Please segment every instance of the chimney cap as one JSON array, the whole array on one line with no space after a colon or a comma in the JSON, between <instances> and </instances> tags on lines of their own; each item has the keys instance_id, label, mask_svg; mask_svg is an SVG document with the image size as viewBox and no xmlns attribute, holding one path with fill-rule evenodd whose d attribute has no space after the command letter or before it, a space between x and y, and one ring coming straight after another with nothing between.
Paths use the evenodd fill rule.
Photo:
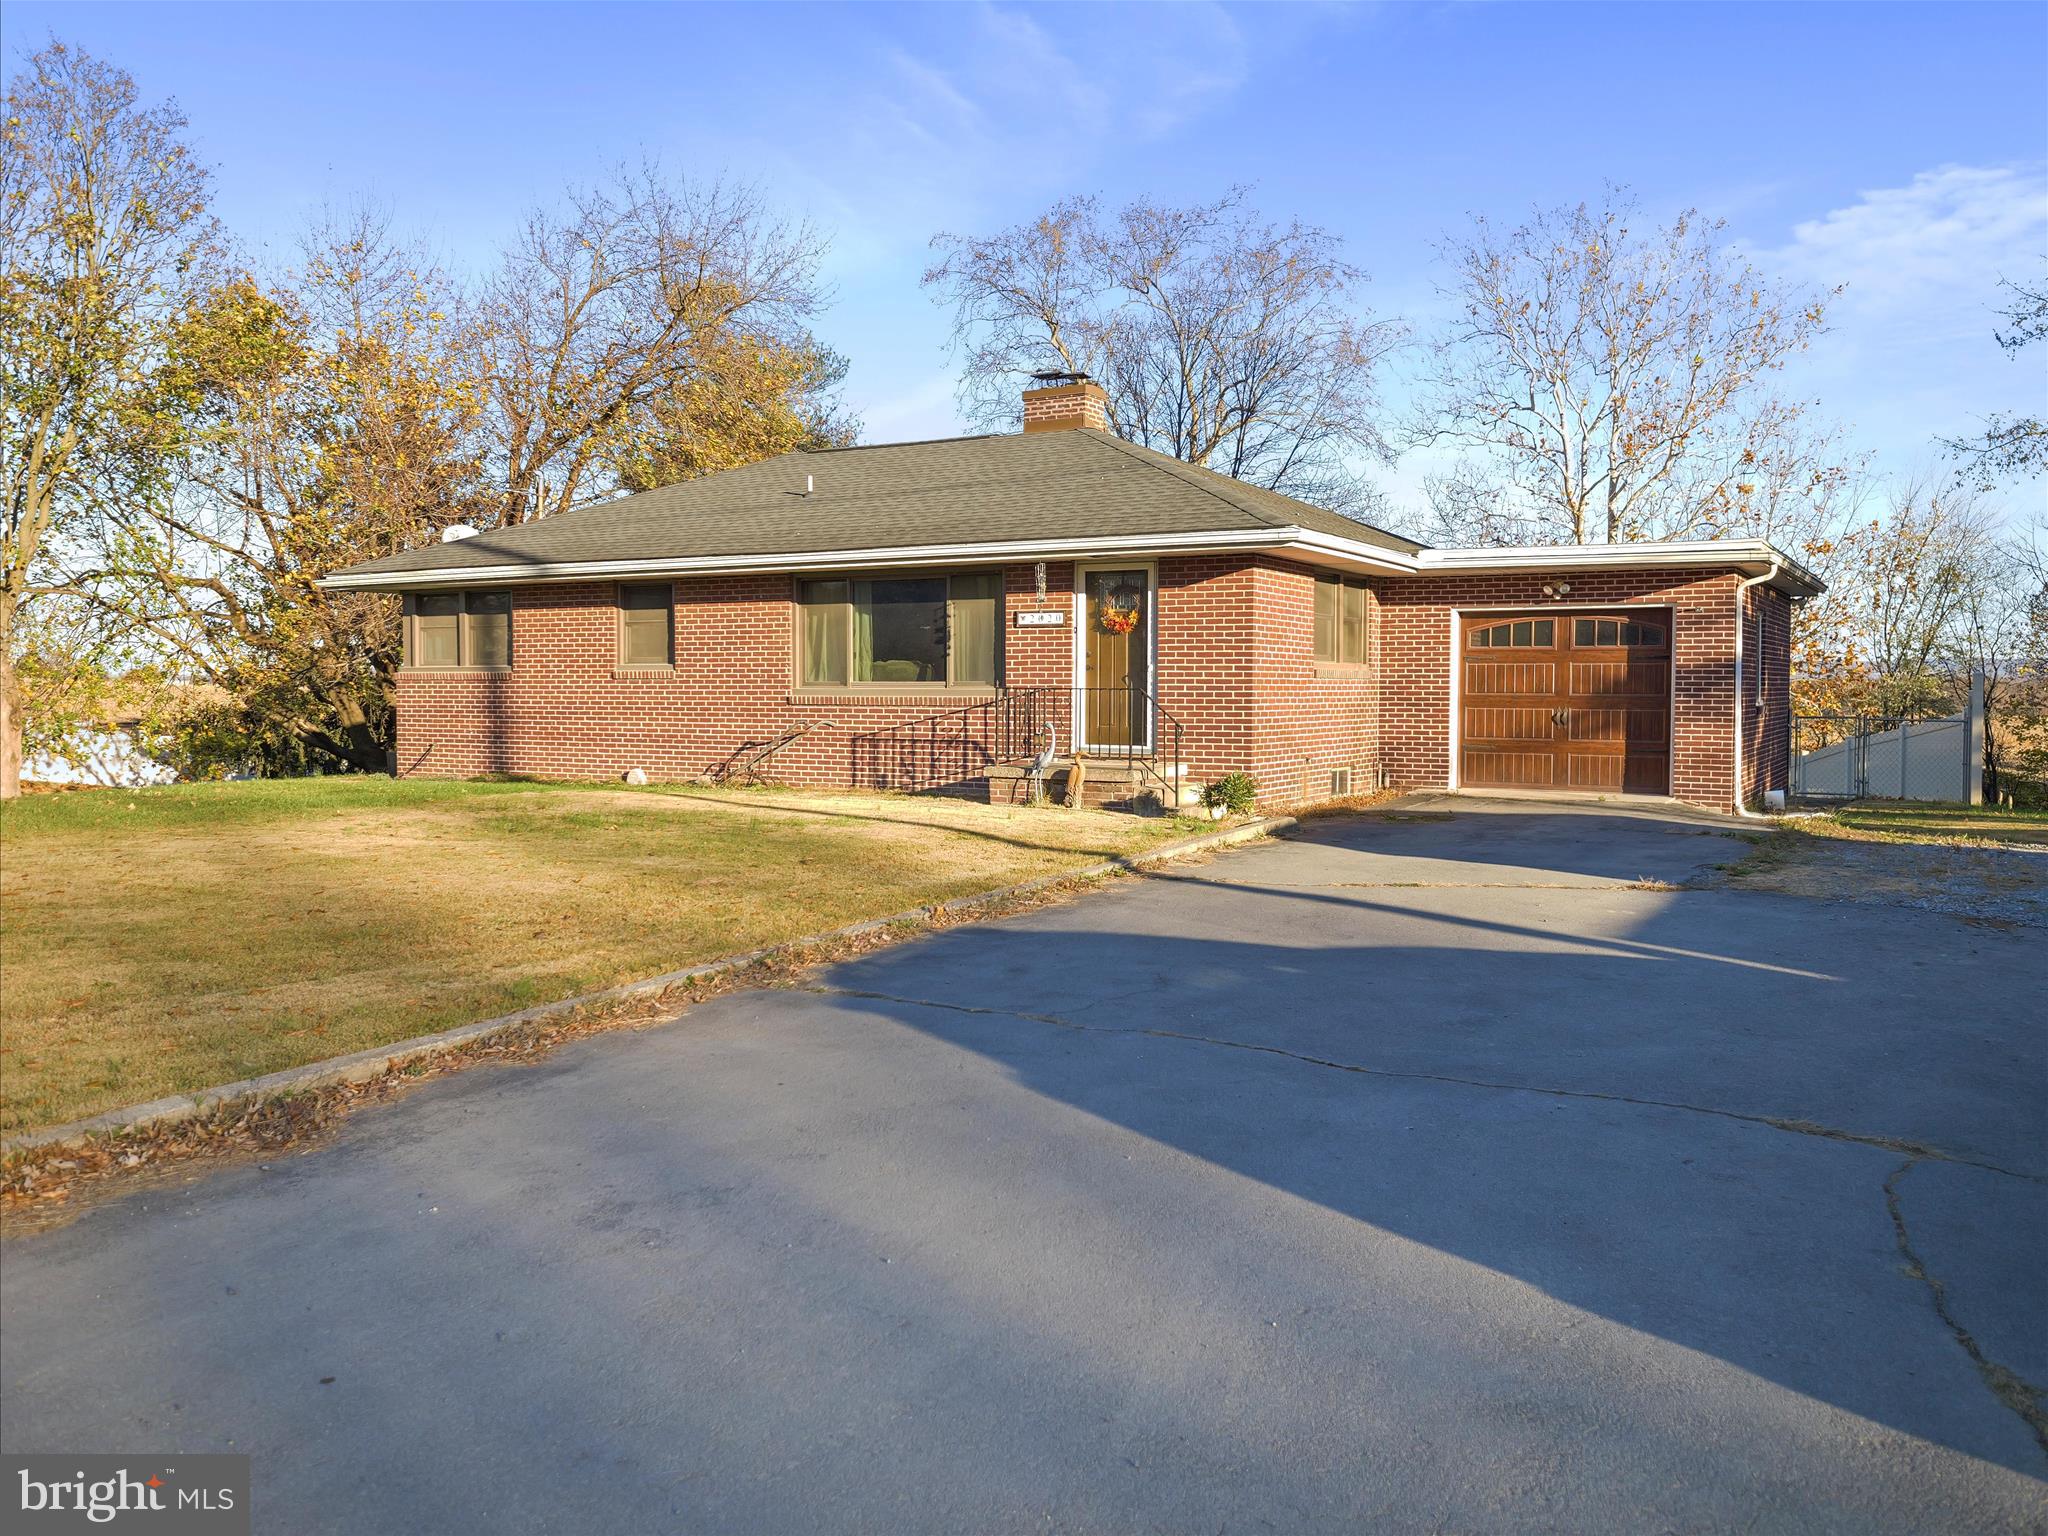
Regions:
<instances>
[{"instance_id":1,"label":"chimney cap","mask_svg":"<svg viewBox=\"0 0 2048 1536\"><path fill-rule=\"evenodd\" d=\"M1093 382L1091 375L1084 372L1058 369L1033 371L1031 377L1039 386L1048 387L1079 383Z\"/></svg>"}]
</instances>

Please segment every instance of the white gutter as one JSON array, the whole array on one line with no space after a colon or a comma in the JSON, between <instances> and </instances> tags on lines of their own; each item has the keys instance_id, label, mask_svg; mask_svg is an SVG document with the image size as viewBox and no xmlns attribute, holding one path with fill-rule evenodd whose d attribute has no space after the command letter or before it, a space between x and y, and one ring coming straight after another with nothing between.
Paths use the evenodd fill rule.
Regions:
<instances>
[{"instance_id":1,"label":"white gutter","mask_svg":"<svg viewBox=\"0 0 2048 1536\"><path fill-rule=\"evenodd\" d=\"M1678 568L1731 565L1765 569L1765 581L1783 577L1803 588L1818 591L1821 585L1811 574L1763 540L1710 540L1706 541L1668 541L1621 544L1439 549L1425 549L1416 556L1417 568L1425 572L1470 574L1554 570L1562 571L1607 568Z\"/></svg>"},{"instance_id":2,"label":"white gutter","mask_svg":"<svg viewBox=\"0 0 2048 1536\"><path fill-rule=\"evenodd\" d=\"M1747 593L1751 588L1769 582L1779 574L1779 565L1775 561L1770 570L1762 575L1744 579L1737 587L1735 609L1736 631L1734 657L1735 704L1734 743L1734 807L1737 815L1751 819L1771 819L1762 813L1751 811L1745 806L1745 783L1743 770L1745 710L1744 638L1747 626L1745 609Z\"/></svg>"}]
</instances>

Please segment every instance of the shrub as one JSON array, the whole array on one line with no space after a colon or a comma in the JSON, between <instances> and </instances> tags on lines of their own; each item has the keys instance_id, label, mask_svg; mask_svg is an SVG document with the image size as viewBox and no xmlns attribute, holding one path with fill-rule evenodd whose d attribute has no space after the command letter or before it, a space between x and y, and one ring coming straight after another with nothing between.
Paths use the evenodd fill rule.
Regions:
<instances>
[{"instance_id":1,"label":"shrub","mask_svg":"<svg viewBox=\"0 0 2048 1536\"><path fill-rule=\"evenodd\" d=\"M1212 809L1220 806L1233 815L1250 814L1254 807L1256 785L1250 775L1240 770L1225 775L1204 787L1202 794L1202 804Z\"/></svg>"}]
</instances>

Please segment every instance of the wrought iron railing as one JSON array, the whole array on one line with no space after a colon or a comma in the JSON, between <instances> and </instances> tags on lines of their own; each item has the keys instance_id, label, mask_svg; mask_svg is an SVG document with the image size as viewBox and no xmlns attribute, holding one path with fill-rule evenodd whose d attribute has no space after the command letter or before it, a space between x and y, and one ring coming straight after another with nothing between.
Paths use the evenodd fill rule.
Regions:
<instances>
[{"instance_id":1,"label":"wrought iron railing","mask_svg":"<svg viewBox=\"0 0 2048 1536\"><path fill-rule=\"evenodd\" d=\"M835 722L824 718L800 722L781 731L770 739L746 743L722 762L712 768L708 776L715 783L724 784L736 781L748 785L760 785L768 781L771 759L786 747L819 729L837 729Z\"/></svg>"},{"instance_id":2,"label":"wrought iron railing","mask_svg":"<svg viewBox=\"0 0 2048 1536\"><path fill-rule=\"evenodd\" d=\"M1179 809L1184 777L1184 732L1181 723L1161 706L1151 691L1129 683L1111 686L1045 686L1007 690L1012 701L1013 728L1023 731L1022 740L1034 742L1044 739L1048 725L1067 754L1125 762L1158 787L1165 809L1171 813Z\"/></svg>"}]
</instances>

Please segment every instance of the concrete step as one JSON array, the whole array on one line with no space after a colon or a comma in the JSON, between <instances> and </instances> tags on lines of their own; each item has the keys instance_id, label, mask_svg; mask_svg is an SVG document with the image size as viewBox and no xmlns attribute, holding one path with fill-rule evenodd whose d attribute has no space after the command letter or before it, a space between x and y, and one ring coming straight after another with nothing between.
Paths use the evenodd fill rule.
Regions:
<instances>
[{"instance_id":1,"label":"concrete step","mask_svg":"<svg viewBox=\"0 0 2048 1536\"><path fill-rule=\"evenodd\" d=\"M1103 782L1122 783L1173 778L1177 767L1182 780L1187 780L1190 774L1186 764L1175 764L1147 758L1134 759L1083 754L1086 777ZM1029 770L1023 762L992 765L987 771L988 777L1008 780L1025 777ZM1072 756L1054 758L1047 772L1053 775L1063 775L1073 766Z\"/></svg>"}]
</instances>

